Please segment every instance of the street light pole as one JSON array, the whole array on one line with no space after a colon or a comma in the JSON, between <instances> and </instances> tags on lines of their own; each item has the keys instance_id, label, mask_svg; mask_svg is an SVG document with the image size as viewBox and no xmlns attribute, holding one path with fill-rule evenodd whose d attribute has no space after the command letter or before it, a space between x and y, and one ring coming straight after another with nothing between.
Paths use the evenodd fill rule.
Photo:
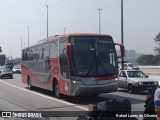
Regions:
<instances>
[{"instance_id":1,"label":"street light pole","mask_svg":"<svg viewBox=\"0 0 160 120\"><path fill-rule=\"evenodd\" d=\"M21 39L21 55L20 55L22 58L22 36Z\"/></svg>"},{"instance_id":2,"label":"street light pole","mask_svg":"<svg viewBox=\"0 0 160 120\"><path fill-rule=\"evenodd\" d=\"M121 0L121 44L124 44L124 39L123 34L124 36L123 31L123 0ZM124 68L124 57L122 57L122 71Z\"/></svg>"},{"instance_id":3,"label":"street light pole","mask_svg":"<svg viewBox=\"0 0 160 120\"><path fill-rule=\"evenodd\" d=\"M47 7L47 42L48 40L48 5L44 5Z\"/></svg>"},{"instance_id":4,"label":"street light pole","mask_svg":"<svg viewBox=\"0 0 160 120\"><path fill-rule=\"evenodd\" d=\"M12 59L12 48L11 50L11 61Z\"/></svg>"},{"instance_id":5,"label":"street light pole","mask_svg":"<svg viewBox=\"0 0 160 120\"><path fill-rule=\"evenodd\" d=\"M27 27L28 31L28 47L29 45L29 27Z\"/></svg>"},{"instance_id":6,"label":"street light pole","mask_svg":"<svg viewBox=\"0 0 160 120\"><path fill-rule=\"evenodd\" d=\"M100 11L103 10L101 8L97 8L99 11L99 35L101 32L101 15Z\"/></svg>"},{"instance_id":7,"label":"street light pole","mask_svg":"<svg viewBox=\"0 0 160 120\"><path fill-rule=\"evenodd\" d=\"M65 29L64 27L64 35L65 33L66 27Z\"/></svg>"}]
</instances>

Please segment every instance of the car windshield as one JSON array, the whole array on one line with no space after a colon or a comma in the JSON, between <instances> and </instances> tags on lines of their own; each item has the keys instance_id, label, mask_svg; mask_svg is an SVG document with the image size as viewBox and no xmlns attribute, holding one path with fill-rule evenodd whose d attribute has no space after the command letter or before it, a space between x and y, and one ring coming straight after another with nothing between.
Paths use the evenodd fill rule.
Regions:
<instances>
[{"instance_id":1,"label":"car windshield","mask_svg":"<svg viewBox=\"0 0 160 120\"><path fill-rule=\"evenodd\" d=\"M7 63L7 65L13 66L15 64L13 63Z\"/></svg>"},{"instance_id":2,"label":"car windshield","mask_svg":"<svg viewBox=\"0 0 160 120\"><path fill-rule=\"evenodd\" d=\"M128 77L146 77L146 76L143 72L139 71L127 71Z\"/></svg>"},{"instance_id":3,"label":"car windshield","mask_svg":"<svg viewBox=\"0 0 160 120\"><path fill-rule=\"evenodd\" d=\"M118 73L117 68L116 53L113 41L111 37L107 36L79 36L77 37L72 37L71 36L70 41L72 45L73 54L71 55L73 56L71 60L71 75L74 76L100 76L117 74Z\"/></svg>"},{"instance_id":4,"label":"car windshield","mask_svg":"<svg viewBox=\"0 0 160 120\"><path fill-rule=\"evenodd\" d=\"M133 67L133 64L128 64L129 67Z\"/></svg>"},{"instance_id":5,"label":"car windshield","mask_svg":"<svg viewBox=\"0 0 160 120\"><path fill-rule=\"evenodd\" d=\"M14 67L14 69L20 69L20 67Z\"/></svg>"},{"instance_id":6,"label":"car windshield","mask_svg":"<svg viewBox=\"0 0 160 120\"><path fill-rule=\"evenodd\" d=\"M9 68L3 68L2 71L5 72L10 72L12 70Z\"/></svg>"}]
</instances>

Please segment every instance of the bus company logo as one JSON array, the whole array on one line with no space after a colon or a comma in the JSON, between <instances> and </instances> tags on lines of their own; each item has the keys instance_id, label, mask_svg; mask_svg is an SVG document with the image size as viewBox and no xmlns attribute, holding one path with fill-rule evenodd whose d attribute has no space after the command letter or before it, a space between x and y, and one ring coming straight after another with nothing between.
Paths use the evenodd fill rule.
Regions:
<instances>
[{"instance_id":1,"label":"bus company logo","mask_svg":"<svg viewBox=\"0 0 160 120\"><path fill-rule=\"evenodd\" d=\"M11 117L11 112L2 112L2 117Z\"/></svg>"}]
</instances>

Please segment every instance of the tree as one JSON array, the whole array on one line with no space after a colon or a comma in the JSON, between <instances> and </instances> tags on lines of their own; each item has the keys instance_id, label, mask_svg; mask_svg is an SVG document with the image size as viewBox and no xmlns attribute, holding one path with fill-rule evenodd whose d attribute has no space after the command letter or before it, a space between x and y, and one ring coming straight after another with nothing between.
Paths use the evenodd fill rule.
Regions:
<instances>
[{"instance_id":1,"label":"tree","mask_svg":"<svg viewBox=\"0 0 160 120\"><path fill-rule=\"evenodd\" d=\"M160 32L154 39L157 44L158 42L159 47L155 47L154 50L156 53L160 54Z\"/></svg>"},{"instance_id":2,"label":"tree","mask_svg":"<svg viewBox=\"0 0 160 120\"><path fill-rule=\"evenodd\" d=\"M153 64L152 61L153 57L154 59L154 55L141 55L137 60L137 64L142 65L152 65Z\"/></svg>"}]
</instances>

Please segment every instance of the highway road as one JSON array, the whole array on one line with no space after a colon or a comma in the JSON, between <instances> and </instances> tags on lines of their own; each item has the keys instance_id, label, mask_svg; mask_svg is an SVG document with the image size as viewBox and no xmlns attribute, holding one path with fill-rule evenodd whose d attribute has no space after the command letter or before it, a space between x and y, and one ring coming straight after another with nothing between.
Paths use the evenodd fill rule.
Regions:
<instances>
[{"instance_id":1,"label":"highway road","mask_svg":"<svg viewBox=\"0 0 160 120\"><path fill-rule=\"evenodd\" d=\"M80 114L84 114L87 112L83 113L83 111L88 111L88 104L97 104L97 103L109 98L123 99L126 98L130 100L132 105L132 111L141 111L141 113L144 109L144 102L146 98L147 92L145 91L138 92L135 94L129 94L126 90L120 89L119 88L117 92L103 94L99 95L100 96L96 98L92 97L79 97L70 97L64 96L64 98L60 100L61 99L57 99L52 96L52 92L40 89L28 90L27 85L23 84L21 81L21 75L19 74L14 74L14 79L4 79L0 80L0 111L30 111L35 112L39 111L39 117L35 120L40 120L45 118L40 118L40 114L42 114L42 117L45 115L51 116L45 119L50 120L54 119L57 120L76 120L76 116ZM51 111L49 112L45 112L43 111ZM137 113L133 112L131 113L135 114ZM57 111L61 111L62 112L57 112ZM71 112L66 112L66 111L70 111ZM153 77L154 79L154 76L150 76Z\"/></svg>"}]
</instances>

